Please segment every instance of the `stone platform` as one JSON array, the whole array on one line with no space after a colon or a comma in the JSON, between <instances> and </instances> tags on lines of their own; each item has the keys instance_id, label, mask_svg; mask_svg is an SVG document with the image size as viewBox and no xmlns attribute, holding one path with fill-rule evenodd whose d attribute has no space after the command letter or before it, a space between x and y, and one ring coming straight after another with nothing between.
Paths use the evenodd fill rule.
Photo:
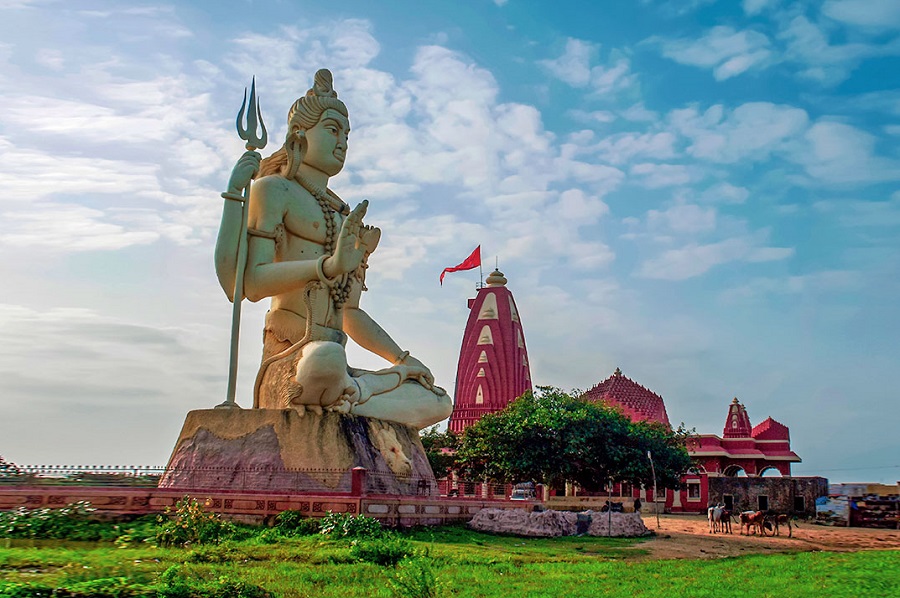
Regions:
<instances>
[{"instance_id":1,"label":"stone platform","mask_svg":"<svg viewBox=\"0 0 900 598\"><path fill-rule=\"evenodd\" d=\"M336 413L299 415L295 410L241 409L209 409L189 412L159 487L167 489L197 490L202 489L253 491L348 493L353 489L353 468L365 468L364 487L355 490L366 494L429 495L436 493L436 483L416 429L401 424Z\"/></svg>"}]
</instances>

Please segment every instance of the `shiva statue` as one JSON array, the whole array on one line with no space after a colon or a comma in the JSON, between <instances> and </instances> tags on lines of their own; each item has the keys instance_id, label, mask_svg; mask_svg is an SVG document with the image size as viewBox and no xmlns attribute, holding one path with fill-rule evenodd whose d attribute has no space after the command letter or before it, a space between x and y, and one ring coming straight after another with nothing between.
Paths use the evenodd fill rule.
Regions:
<instances>
[{"instance_id":1,"label":"shiva statue","mask_svg":"<svg viewBox=\"0 0 900 598\"><path fill-rule=\"evenodd\" d=\"M250 186L247 214L247 253L242 294L253 302L270 297L271 303L265 322L262 363L254 386L254 409L294 409L300 413L333 411L400 423L420 429L450 417L452 401L443 389L435 385L431 370L399 346L360 306L368 260L380 241L381 230L363 223L369 204L365 200L353 210L327 186L330 178L341 172L346 158L350 125L347 108L334 91L332 73L324 68L316 73L313 87L293 104L288 114L288 130L283 147L264 160L257 151L247 151L234 166L225 194L226 204L216 250L216 275L231 300L234 293L238 232L240 204L241 191ZM348 337L365 349L385 359L391 365L375 372L348 367L345 348Z\"/></svg>"}]
</instances>

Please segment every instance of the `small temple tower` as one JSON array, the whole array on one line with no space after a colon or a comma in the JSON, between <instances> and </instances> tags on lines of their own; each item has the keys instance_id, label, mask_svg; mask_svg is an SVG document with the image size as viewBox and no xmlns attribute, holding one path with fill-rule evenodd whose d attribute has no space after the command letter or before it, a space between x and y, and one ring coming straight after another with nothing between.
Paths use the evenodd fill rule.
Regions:
<instances>
[{"instance_id":1,"label":"small temple tower","mask_svg":"<svg viewBox=\"0 0 900 598\"><path fill-rule=\"evenodd\" d=\"M698 435L689 446L689 453L705 471L712 475L736 476L742 469L748 476L762 475L768 470L775 470L782 476L791 476L791 463L801 462L800 457L791 450L789 428L769 417L753 428L745 406L735 397L729 406L722 437L709 434Z\"/></svg>"},{"instance_id":2,"label":"small temple tower","mask_svg":"<svg viewBox=\"0 0 900 598\"><path fill-rule=\"evenodd\" d=\"M459 433L480 419L483 415L503 409L510 402L532 388L530 370L522 325L512 293L506 288L507 280L499 270L495 270L486 279L486 285L479 289L476 297L469 300L470 313L462 340L457 372L454 410L448 424L449 430Z\"/></svg>"}]
</instances>

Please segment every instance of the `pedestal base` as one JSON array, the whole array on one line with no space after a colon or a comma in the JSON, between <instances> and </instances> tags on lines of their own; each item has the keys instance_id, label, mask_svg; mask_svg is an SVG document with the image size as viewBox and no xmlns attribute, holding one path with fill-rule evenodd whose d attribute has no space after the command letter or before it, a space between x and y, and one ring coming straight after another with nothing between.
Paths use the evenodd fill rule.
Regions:
<instances>
[{"instance_id":1,"label":"pedestal base","mask_svg":"<svg viewBox=\"0 0 900 598\"><path fill-rule=\"evenodd\" d=\"M190 490L202 489L301 492L351 492L351 469L358 467L366 468L364 488L357 489L369 494L432 495L436 493L435 480L416 430L401 424L336 413L315 414L308 412L302 416L293 410L245 409L209 409L189 412L159 487Z\"/></svg>"}]
</instances>

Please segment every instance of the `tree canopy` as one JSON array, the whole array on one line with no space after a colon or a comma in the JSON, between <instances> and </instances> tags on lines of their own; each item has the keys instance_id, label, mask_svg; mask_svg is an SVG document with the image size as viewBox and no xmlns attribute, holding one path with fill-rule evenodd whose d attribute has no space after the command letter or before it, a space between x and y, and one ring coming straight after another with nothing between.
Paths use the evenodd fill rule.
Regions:
<instances>
[{"instance_id":1,"label":"tree canopy","mask_svg":"<svg viewBox=\"0 0 900 598\"><path fill-rule=\"evenodd\" d=\"M420 438L433 472L436 478L446 477L457 466L456 452L459 446L459 436L450 429L440 433L436 425L420 432Z\"/></svg>"},{"instance_id":2,"label":"tree canopy","mask_svg":"<svg viewBox=\"0 0 900 598\"><path fill-rule=\"evenodd\" d=\"M464 431L457 454L457 459L467 475L482 477L501 482L532 481L552 485L571 480L587 490L601 489L609 481L652 485L653 478L647 452L652 451L658 486L677 489L681 475L692 465L684 442L689 434L681 428L674 431L662 424L653 422L633 422L621 412L607 406L583 400L555 388L540 387L538 393L528 392L501 411L486 415Z\"/></svg>"}]
</instances>

